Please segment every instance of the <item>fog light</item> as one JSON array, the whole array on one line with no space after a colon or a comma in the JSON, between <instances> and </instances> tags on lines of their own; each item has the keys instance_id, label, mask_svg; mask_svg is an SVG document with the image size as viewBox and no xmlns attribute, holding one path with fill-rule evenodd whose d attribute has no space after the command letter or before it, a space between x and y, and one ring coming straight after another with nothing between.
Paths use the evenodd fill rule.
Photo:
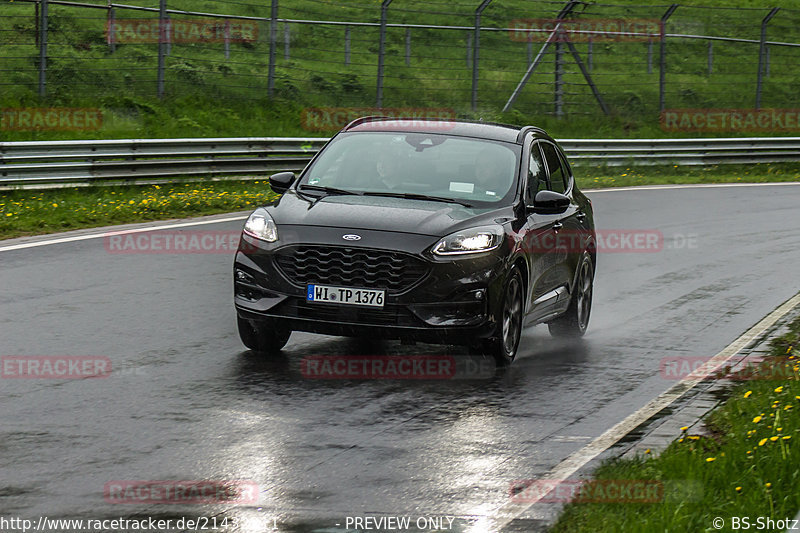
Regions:
<instances>
[{"instance_id":1,"label":"fog light","mask_svg":"<svg viewBox=\"0 0 800 533\"><path fill-rule=\"evenodd\" d=\"M484 291L482 290L478 290L474 292L475 299L478 300L482 300L484 297Z\"/></svg>"},{"instance_id":2,"label":"fog light","mask_svg":"<svg viewBox=\"0 0 800 533\"><path fill-rule=\"evenodd\" d=\"M248 273L240 269L235 269L235 277L237 281L248 283L254 283L254 278Z\"/></svg>"}]
</instances>

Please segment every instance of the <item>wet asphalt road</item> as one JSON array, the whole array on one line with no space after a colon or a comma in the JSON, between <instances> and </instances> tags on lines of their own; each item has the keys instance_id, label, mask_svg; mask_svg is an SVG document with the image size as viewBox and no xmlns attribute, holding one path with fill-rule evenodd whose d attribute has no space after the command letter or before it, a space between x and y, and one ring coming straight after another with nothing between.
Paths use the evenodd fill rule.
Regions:
<instances>
[{"instance_id":1,"label":"wet asphalt road","mask_svg":"<svg viewBox=\"0 0 800 533\"><path fill-rule=\"evenodd\" d=\"M800 186L591 192L598 229L661 230L666 248L658 253L601 253L598 262L594 306L589 332L582 341L567 344L550 338L545 325L527 330L520 356L512 367L467 379L416 381L346 381L305 379L299 370L302 357L326 354L462 354L462 349L429 345L403 346L395 342L364 345L352 340L295 333L280 358L262 359L245 350L237 337L233 304L230 254L110 254L99 239L0 253L0 356L108 356L115 370L104 380L0 379L0 515L29 517L204 516L267 519L282 531L342 531L347 516L457 516L451 530L458 531L507 502L510 481L538 477L675 382L659 374L659 361L672 356L711 356L800 289ZM237 506L109 504L103 500L103 485L112 480L233 480L255 481L260 491L258 504ZM186 229L237 230L241 221ZM266 530L253 519L239 524L241 531Z\"/></svg>"}]
</instances>

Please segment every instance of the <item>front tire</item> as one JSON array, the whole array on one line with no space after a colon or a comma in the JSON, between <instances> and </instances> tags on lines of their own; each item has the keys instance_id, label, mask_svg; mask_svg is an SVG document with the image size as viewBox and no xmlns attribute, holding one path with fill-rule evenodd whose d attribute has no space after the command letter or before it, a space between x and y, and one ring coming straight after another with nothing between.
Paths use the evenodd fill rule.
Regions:
<instances>
[{"instance_id":1,"label":"front tire","mask_svg":"<svg viewBox=\"0 0 800 533\"><path fill-rule=\"evenodd\" d=\"M588 326L591 310L593 291L593 285L594 269L591 257L588 253L584 253L580 263L578 277L568 309L563 315L548 323L550 334L554 337L580 337L584 335Z\"/></svg>"},{"instance_id":2,"label":"front tire","mask_svg":"<svg viewBox=\"0 0 800 533\"><path fill-rule=\"evenodd\" d=\"M241 340L244 345L251 350L258 353L269 354L274 354L279 352L287 343L291 334L291 330L278 322L273 320L264 320L255 322L237 316L238 331Z\"/></svg>"},{"instance_id":3,"label":"front tire","mask_svg":"<svg viewBox=\"0 0 800 533\"><path fill-rule=\"evenodd\" d=\"M498 364L502 366L509 365L516 356L521 338L524 308L523 283L519 270L515 268L510 274L505 289L502 304L501 325L498 338L486 340L486 351L493 356Z\"/></svg>"}]
</instances>

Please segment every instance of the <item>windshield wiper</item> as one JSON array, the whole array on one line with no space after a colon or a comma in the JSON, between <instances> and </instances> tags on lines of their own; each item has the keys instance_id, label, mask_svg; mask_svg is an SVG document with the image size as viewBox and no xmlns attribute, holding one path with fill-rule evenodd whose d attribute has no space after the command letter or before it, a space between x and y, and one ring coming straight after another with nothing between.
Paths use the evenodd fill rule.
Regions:
<instances>
[{"instance_id":1,"label":"windshield wiper","mask_svg":"<svg viewBox=\"0 0 800 533\"><path fill-rule=\"evenodd\" d=\"M411 199L458 204L467 207L473 207L473 205L464 201L452 198L436 196L431 196L423 194L414 193L374 192L364 192L363 195L368 196L374 196L391 197Z\"/></svg>"},{"instance_id":2,"label":"windshield wiper","mask_svg":"<svg viewBox=\"0 0 800 533\"><path fill-rule=\"evenodd\" d=\"M298 185L298 189L302 192L309 190L314 191L319 191L325 193L318 196L310 196L315 199L312 200L309 206L309 210L313 207L320 201L328 196L337 195L362 195L362 193L338 188L305 184Z\"/></svg>"},{"instance_id":3,"label":"windshield wiper","mask_svg":"<svg viewBox=\"0 0 800 533\"><path fill-rule=\"evenodd\" d=\"M353 191L331 187L322 186L314 185L302 184L297 187L301 191L307 190L324 192L327 195L335 194L333 195L361 195L360 192Z\"/></svg>"}]
</instances>

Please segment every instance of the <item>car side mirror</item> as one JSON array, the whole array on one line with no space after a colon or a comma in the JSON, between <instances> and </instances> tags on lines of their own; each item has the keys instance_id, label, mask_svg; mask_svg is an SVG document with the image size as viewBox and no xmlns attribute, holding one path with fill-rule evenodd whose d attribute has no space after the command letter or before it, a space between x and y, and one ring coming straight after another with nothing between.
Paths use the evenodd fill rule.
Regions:
<instances>
[{"instance_id":1,"label":"car side mirror","mask_svg":"<svg viewBox=\"0 0 800 533\"><path fill-rule=\"evenodd\" d=\"M269 183L273 191L278 194L282 194L295 182L295 174L292 172L280 172L269 177Z\"/></svg>"},{"instance_id":2,"label":"car side mirror","mask_svg":"<svg viewBox=\"0 0 800 533\"><path fill-rule=\"evenodd\" d=\"M532 211L537 214L560 214L566 211L570 204L570 198L563 194L548 190L542 190L535 195L532 208Z\"/></svg>"}]
</instances>

